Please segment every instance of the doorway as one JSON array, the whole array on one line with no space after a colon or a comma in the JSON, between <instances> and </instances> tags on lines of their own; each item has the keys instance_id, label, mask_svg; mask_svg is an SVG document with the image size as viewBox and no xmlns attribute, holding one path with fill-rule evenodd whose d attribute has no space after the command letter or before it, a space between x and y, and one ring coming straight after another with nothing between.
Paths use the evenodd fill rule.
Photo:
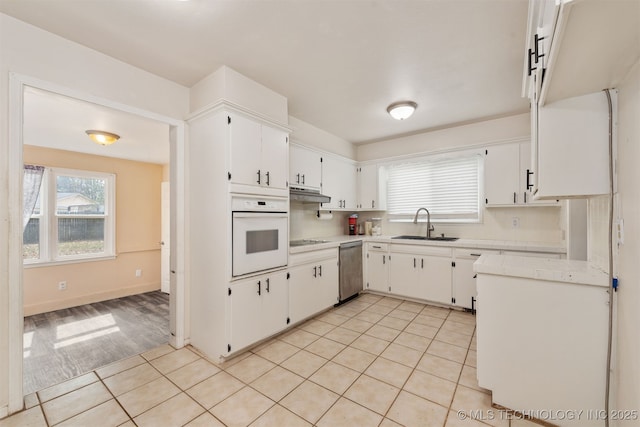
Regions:
<instances>
[{"instance_id":1,"label":"doorway","mask_svg":"<svg viewBox=\"0 0 640 427\"><path fill-rule=\"evenodd\" d=\"M170 160L170 177L172 194L170 230L171 237L169 250L173 263L170 268L170 333L167 338L172 346L179 348L184 345L184 214L181 202L184 192L184 139L185 127L182 121L166 117L147 111L84 94L79 94L66 88L18 75L12 74L10 81L10 119L9 134L10 138L9 171L10 202L15 208L10 210L10 221L13 225L10 232L9 297L10 308L9 319L9 373L9 413L22 409L23 341L23 324L24 320L23 299L22 231L16 224L21 224L22 186L23 145L24 91L28 88L35 88L93 104L165 123L169 128Z\"/></svg>"}]
</instances>

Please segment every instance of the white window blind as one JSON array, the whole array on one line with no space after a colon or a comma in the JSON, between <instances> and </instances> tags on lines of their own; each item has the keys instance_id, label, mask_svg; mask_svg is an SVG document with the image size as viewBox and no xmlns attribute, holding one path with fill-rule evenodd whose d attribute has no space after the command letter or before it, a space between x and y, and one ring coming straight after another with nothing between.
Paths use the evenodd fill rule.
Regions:
<instances>
[{"instance_id":1,"label":"white window blind","mask_svg":"<svg viewBox=\"0 0 640 427\"><path fill-rule=\"evenodd\" d=\"M480 222L480 167L481 157L474 153L458 157L450 158L425 158L390 165L388 171L387 198L389 219L394 220L405 220L412 219L419 208L424 207L428 209L431 215L431 219L442 222Z\"/></svg>"}]
</instances>

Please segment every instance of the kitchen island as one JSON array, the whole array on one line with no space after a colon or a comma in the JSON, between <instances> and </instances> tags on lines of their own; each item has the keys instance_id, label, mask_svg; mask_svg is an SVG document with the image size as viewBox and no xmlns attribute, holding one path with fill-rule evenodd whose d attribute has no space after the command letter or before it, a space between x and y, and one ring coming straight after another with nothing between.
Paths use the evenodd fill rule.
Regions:
<instances>
[{"instance_id":1,"label":"kitchen island","mask_svg":"<svg viewBox=\"0 0 640 427\"><path fill-rule=\"evenodd\" d=\"M604 426L602 417L590 416L604 409L608 326L608 275L590 263L583 261L545 259L498 255L484 255L473 265L477 274L477 369L479 386L492 391L492 399L494 404L561 426Z\"/></svg>"}]
</instances>

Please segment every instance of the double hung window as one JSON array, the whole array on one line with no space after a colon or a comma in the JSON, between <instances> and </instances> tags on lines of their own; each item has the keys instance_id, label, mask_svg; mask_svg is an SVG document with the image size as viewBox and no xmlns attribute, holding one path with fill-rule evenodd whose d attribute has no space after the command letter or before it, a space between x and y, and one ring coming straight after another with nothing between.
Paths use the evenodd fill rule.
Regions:
<instances>
[{"instance_id":1,"label":"double hung window","mask_svg":"<svg viewBox=\"0 0 640 427\"><path fill-rule=\"evenodd\" d=\"M433 222L481 222L480 200L481 194L481 176L482 158L476 151L453 155L427 156L421 158L394 162L388 165L387 204L389 221L408 221L413 219L417 210L422 207L428 208Z\"/></svg>"},{"instance_id":2,"label":"double hung window","mask_svg":"<svg viewBox=\"0 0 640 427\"><path fill-rule=\"evenodd\" d=\"M37 200L35 206L23 233L23 259L25 264L41 264L109 257L115 255L115 175L96 172L50 168L45 168Z\"/></svg>"}]
</instances>

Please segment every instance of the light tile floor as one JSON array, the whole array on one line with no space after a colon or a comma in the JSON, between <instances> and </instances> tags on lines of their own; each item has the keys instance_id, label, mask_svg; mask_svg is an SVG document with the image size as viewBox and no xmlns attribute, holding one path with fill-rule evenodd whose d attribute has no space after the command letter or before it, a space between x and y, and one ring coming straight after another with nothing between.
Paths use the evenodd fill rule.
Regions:
<instances>
[{"instance_id":1,"label":"light tile floor","mask_svg":"<svg viewBox=\"0 0 640 427\"><path fill-rule=\"evenodd\" d=\"M510 419L492 407L490 393L478 386L476 378L476 353L475 318L468 313L369 294L365 294L343 306L332 309L222 364L210 363L190 347L177 350L165 345L27 396L25 400L26 410L0 421L0 427L19 426L250 426L406 426L427 427L536 426L527 420Z\"/></svg>"}]
</instances>

